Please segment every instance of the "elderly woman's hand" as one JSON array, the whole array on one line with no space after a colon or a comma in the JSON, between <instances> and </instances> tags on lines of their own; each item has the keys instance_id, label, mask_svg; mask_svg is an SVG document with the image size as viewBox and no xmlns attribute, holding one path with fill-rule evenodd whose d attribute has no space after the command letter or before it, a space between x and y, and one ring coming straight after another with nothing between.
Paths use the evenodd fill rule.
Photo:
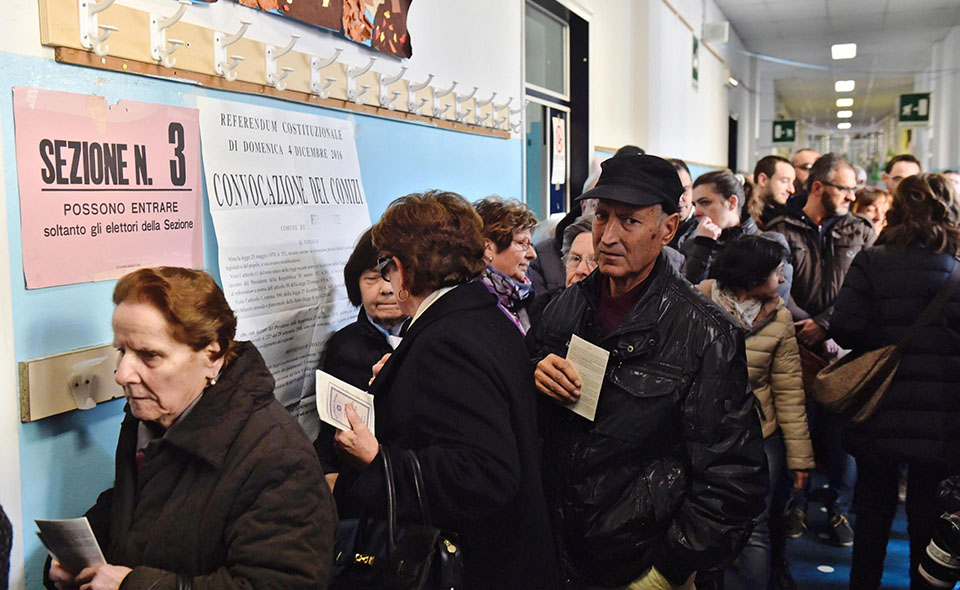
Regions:
<instances>
[{"instance_id":1,"label":"elderly woman's hand","mask_svg":"<svg viewBox=\"0 0 960 590\"><path fill-rule=\"evenodd\" d=\"M372 366L372 376L367 385L372 384L375 379L385 364L389 359L392 353L387 353L382 356L379 361Z\"/></svg>"},{"instance_id":2,"label":"elderly woman's hand","mask_svg":"<svg viewBox=\"0 0 960 590\"><path fill-rule=\"evenodd\" d=\"M105 564L86 568L79 573L76 578L76 582L81 584L80 590L118 590L124 579L132 570L128 567Z\"/></svg>"},{"instance_id":3,"label":"elderly woman's hand","mask_svg":"<svg viewBox=\"0 0 960 590\"><path fill-rule=\"evenodd\" d=\"M359 417L352 404L347 404L344 410L352 430L339 430L334 438L338 448L342 453L344 460L361 469L369 465L379 453L379 443L377 439Z\"/></svg>"},{"instance_id":4,"label":"elderly woman's hand","mask_svg":"<svg viewBox=\"0 0 960 590\"><path fill-rule=\"evenodd\" d=\"M75 583L75 578L71 574L61 567L60 562L54 559L52 559L48 574L49 580L54 583L54 586L59 590L70 590L75 589L79 586Z\"/></svg>"}]
</instances>

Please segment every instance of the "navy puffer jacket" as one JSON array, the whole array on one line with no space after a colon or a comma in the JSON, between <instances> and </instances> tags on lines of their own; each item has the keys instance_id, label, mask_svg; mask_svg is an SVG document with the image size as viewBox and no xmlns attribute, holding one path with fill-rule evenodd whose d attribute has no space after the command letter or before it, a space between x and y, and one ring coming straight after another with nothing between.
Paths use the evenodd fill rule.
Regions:
<instances>
[{"instance_id":1,"label":"navy puffer jacket","mask_svg":"<svg viewBox=\"0 0 960 590\"><path fill-rule=\"evenodd\" d=\"M852 454L893 461L917 462L960 468L960 288L952 295L939 315L921 331L919 336L904 354L898 371L876 413L864 423L848 425L845 438L848 449ZM853 262L840 292L830 324L830 334L840 345L857 353L899 342L942 286L954 263L954 257L947 253L935 253L917 248L904 249L880 246L859 253Z\"/></svg>"}]
</instances>

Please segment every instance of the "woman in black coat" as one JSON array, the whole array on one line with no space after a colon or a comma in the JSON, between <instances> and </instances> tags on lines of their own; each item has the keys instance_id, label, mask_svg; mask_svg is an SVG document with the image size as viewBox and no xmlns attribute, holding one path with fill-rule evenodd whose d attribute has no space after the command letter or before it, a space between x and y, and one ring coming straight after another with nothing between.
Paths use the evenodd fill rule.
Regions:
<instances>
[{"instance_id":1,"label":"woman in black coat","mask_svg":"<svg viewBox=\"0 0 960 590\"><path fill-rule=\"evenodd\" d=\"M351 408L347 413L354 430L338 432L336 439L349 465L342 470L334 491L343 516L354 514L362 507L371 512L384 511L386 491L380 444L391 453L401 518L417 518L416 495L411 465L398 459L404 450L413 450L422 468L426 498L435 525L459 535L464 565L465 590L554 589L560 585L541 481L532 371L520 333L498 308L496 299L476 278L484 268L480 218L463 198L452 193L432 192L405 196L392 203L373 230L374 243L383 255L378 266L394 286L402 310L413 318L403 340L376 377L370 392L375 395L376 438L357 418Z\"/></svg>"},{"instance_id":2,"label":"woman in black coat","mask_svg":"<svg viewBox=\"0 0 960 590\"><path fill-rule=\"evenodd\" d=\"M850 589L879 588L890 527L897 509L899 464L908 463L906 512L910 539L911 589L930 587L918 576L916 566L931 537L938 514L936 499L938 482L960 469L960 290L955 290L939 315L923 329L903 356L898 370L875 414L863 423L846 425L845 444L857 461L855 540L850 582ZM839 344L857 354L899 342L946 281L960 251L960 210L951 183L939 174L924 174L907 178L899 185L887 217L889 224L877 241L878 246L857 254L847 275L831 318L830 334Z\"/></svg>"}]
</instances>

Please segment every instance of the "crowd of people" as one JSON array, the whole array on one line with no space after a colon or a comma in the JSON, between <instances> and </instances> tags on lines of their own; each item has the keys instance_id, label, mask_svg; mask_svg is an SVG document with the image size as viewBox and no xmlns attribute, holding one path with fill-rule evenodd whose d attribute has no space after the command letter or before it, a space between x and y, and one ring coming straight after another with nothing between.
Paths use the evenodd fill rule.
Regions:
<instances>
[{"instance_id":1,"label":"crowd of people","mask_svg":"<svg viewBox=\"0 0 960 590\"><path fill-rule=\"evenodd\" d=\"M878 589L901 479L905 478L912 589L935 588L916 566L935 532L938 484L960 470L960 289L902 355L901 365L874 416L856 424L826 410L810 398L816 373L837 359L897 343L948 279L960 253L960 208L955 177L924 172L909 154L892 158L881 177L886 189L864 186L844 157L807 150L758 160L751 179L720 169L692 179L688 165L628 146L611 157L547 240L532 243L537 218L523 203L491 196L471 204L456 193L433 191L402 196L360 237L343 271L347 294L359 317L328 339L321 369L374 396L376 433L347 405L348 430L324 425L313 445L273 396L274 381L255 345L234 340L236 320L217 284L204 272L175 268L140 269L119 280L114 292L113 341L122 354L116 377L128 400L117 450L115 482L87 513L108 563L72 573L52 559L45 568L45 584L60 589L311 588L336 587L334 540L338 518L425 519L457 540L463 589L795 589L787 556L788 539L805 534L809 501L822 501L829 517L829 542L853 548L850 588ZM607 356L600 382L580 372L569 350L582 340ZM813 470L822 470L827 486L815 499L810 484ZM388 497L396 499L396 513L385 514ZM373 566L372 556L355 555L357 563ZM592 419L576 410L594 404Z\"/></svg>"}]
</instances>

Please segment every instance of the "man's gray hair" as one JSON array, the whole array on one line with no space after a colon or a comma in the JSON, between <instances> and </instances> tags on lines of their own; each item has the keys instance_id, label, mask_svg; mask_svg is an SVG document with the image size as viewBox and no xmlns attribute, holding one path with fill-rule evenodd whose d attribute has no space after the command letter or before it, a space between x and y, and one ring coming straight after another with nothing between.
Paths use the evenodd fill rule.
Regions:
<instances>
[{"instance_id":1,"label":"man's gray hair","mask_svg":"<svg viewBox=\"0 0 960 590\"><path fill-rule=\"evenodd\" d=\"M594 218L594 214L590 213L579 217L571 224L565 228L563 233L561 253L564 258L568 256L575 238L583 233L592 231L592 225Z\"/></svg>"},{"instance_id":2,"label":"man's gray hair","mask_svg":"<svg viewBox=\"0 0 960 590\"><path fill-rule=\"evenodd\" d=\"M819 181L822 183L827 182L832 182L839 168L844 167L854 170L853 165L840 155L832 153L828 153L823 155L814 163L804 188L809 193L811 190L814 182Z\"/></svg>"}]
</instances>

